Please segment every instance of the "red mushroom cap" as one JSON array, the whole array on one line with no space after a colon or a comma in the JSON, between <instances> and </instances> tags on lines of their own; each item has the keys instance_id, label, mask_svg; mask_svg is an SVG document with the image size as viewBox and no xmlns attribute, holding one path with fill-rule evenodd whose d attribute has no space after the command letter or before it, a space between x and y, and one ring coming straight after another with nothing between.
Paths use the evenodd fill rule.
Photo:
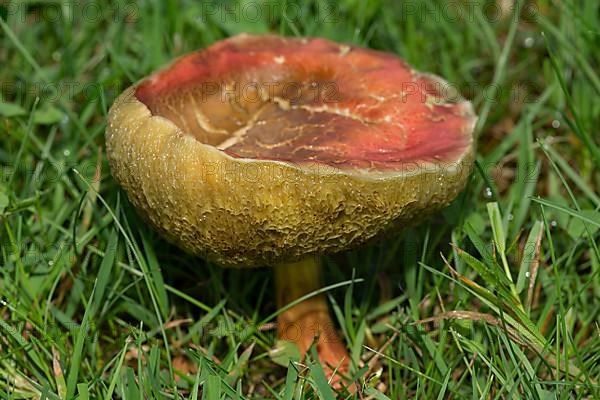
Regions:
<instances>
[{"instance_id":1,"label":"red mushroom cap","mask_svg":"<svg viewBox=\"0 0 600 400\"><path fill-rule=\"evenodd\" d=\"M474 118L470 103L464 101L450 85L434 76L417 72L396 56L379 51L342 45L323 39L303 39L241 35L231 39L218 42L204 50L184 56L167 69L142 82L135 91L135 96L155 114L169 118L183 130L193 134L202 142L214 145L233 157L282 161L298 164L308 162L319 163L343 169L393 170L424 162L455 163L471 145Z\"/></svg>"}]
</instances>

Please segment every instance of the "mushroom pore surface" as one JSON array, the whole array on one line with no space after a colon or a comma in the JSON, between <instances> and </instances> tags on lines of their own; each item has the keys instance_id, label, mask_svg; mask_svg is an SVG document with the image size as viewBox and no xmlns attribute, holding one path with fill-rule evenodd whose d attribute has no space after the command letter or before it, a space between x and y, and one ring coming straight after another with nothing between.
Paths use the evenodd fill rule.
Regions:
<instances>
[{"instance_id":1,"label":"mushroom pore surface","mask_svg":"<svg viewBox=\"0 0 600 400\"><path fill-rule=\"evenodd\" d=\"M472 108L446 83L437 77L417 72L399 58L387 53L343 45L322 39L302 39L241 35L215 44L203 50L184 56L167 68L142 81L135 90L135 97L148 107L152 114L166 118L202 143L211 145L236 158L275 160L301 165L306 162L329 165L340 169L396 170L415 163L450 163L459 158L472 143Z\"/></svg>"}]
</instances>

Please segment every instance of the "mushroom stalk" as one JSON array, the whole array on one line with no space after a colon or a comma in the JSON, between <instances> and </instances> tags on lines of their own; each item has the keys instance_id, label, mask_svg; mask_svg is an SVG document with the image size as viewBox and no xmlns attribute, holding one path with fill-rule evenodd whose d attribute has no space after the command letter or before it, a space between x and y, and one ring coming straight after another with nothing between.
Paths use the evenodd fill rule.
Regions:
<instances>
[{"instance_id":1,"label":"mushroom stalk","mask_svg":"<svg viewBox=\"0 0 600 400\"><path fill-rule=\"evenodd\" d=\"M318 294L298 303L282 312L278 317L278 335L280 339L291 341L297 345L302 358L313 342L315 342L318 355L329 376L335 370L339 374L345 375L348 371L349 363L349 356L343 343L337 333L333 322L330 316L325 294ZM275 282L278 308L282 308L301 297L318 290L322 287L321 269L321 261L315 257L308 257L298 262L280 264L275 267ZM340 380L334 378L334 382Z\"/></svg>"}]
</instances>

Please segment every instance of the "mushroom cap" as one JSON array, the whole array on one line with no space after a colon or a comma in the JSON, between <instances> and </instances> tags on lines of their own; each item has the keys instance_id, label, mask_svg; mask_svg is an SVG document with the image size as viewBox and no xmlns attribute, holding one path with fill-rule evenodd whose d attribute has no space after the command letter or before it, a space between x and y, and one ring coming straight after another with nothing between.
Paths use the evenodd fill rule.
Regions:
<instances>
[{"instance_id":1,"label":"mushroom cap","mask_svg":"<svg viewBox=\"0 0 600 400\"><path fill-rule=\"evenodd\" d=\"M165 238L187 251L224 266L252 267L293 261L307 256L350 249L391 229L405 227L447 205L462 190L473 166L474 155L473 133L476 117L469 101L463 100L449 84L437 76L417 72L395 55L341 44L318 38L305 39L242 35L218 42L205 49L179 58L173 64L126 89L111 106L106 134L106 146L112 172L134 206Z\"/></svg>"}]
</instances>

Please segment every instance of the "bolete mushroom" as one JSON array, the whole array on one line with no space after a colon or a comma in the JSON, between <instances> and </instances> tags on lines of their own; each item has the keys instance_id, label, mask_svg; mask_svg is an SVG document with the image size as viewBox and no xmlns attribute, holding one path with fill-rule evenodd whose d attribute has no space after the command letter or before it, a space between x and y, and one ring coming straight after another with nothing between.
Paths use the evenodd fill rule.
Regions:
<instances>
[{"instance_id":1,"label":"bolete mushroom","mask_svg":"<svg viewBox=\"0 0 600 400\"><path fill-rule=\"evenodd\" d=\"M245 267L274 266L277 304L283 306L321 287L320 255L350 249L389 230L405 226L447 205L462 190L473 164L473 131L476 118L469 102L461 98L451 86L436 76L418 72L394 55L317 38L284 38L273 35L255 36L244 34L216 43L203 50L183 56L170 65L135 84L120 95L110 110L105 142L113 175L125 190L132 204L163 236L185 250L224 266ZM349 360L346 349L334 330L325 298L321 293L285 311L278 316L279 338L293 340L303 354L315 339L319 358L332 371L348 372Z\"/></svg>"}]
</instances>

